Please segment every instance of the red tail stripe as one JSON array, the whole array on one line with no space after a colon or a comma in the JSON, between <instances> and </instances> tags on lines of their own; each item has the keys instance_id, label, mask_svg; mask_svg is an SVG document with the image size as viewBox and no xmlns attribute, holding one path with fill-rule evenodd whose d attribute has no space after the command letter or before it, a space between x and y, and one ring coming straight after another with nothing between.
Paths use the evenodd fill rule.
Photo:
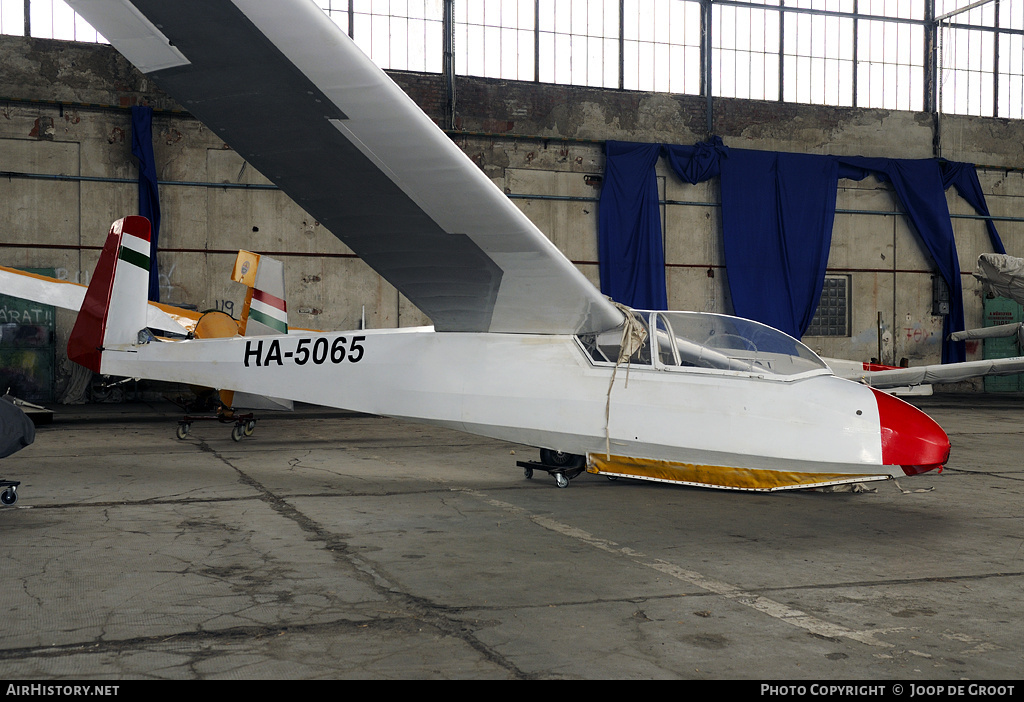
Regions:
<instances>
[{"instance_id":1,"label":"red tail stripe","mask_svg":"<svg viewBox=\"0 0 1024 702\"><path fill-rule=\"evenodd\" d=\"M147 242L151 242L151 224L147 218L140 216L127 216L112 225L112 229L120 225L121 232L143 240Z\"/></svg>"},{"instance_id":2,"label":"red tail stripe","mask_svg":"<svg viewBox=\"0 0 1024 702\"><path fill-rule=\"evenodd\" d=\"M287 312L286 301L271 294L257 289L253 289L253 299L254 299L274 307L284 312Z\"/></svg>"}]
</instances>

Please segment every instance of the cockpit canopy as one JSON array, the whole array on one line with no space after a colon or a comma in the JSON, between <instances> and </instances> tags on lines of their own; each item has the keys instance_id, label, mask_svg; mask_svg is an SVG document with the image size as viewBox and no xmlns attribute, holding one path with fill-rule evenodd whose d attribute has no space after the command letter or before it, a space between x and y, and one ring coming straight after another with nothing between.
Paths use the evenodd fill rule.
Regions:
<instances>
[{"instance_id":1,"label":"cockpit canopy","mask_svg":"<svg viewBox=\"0 0 1024 702\"><path fill-rule=\"evenodd\" d=\"M725 315L693 312L634 311L635 320L642 333L634 334L634 343L627 342L626 352L630 364L652 366L669 370L691 368L701 368L785 377L816 371L827 371L828 367L816 354L799 341L776 329L754 321ZM623 336L621 328L578 337L594 363L614 363L619 360Z\"/></svg>"}]
</instances>

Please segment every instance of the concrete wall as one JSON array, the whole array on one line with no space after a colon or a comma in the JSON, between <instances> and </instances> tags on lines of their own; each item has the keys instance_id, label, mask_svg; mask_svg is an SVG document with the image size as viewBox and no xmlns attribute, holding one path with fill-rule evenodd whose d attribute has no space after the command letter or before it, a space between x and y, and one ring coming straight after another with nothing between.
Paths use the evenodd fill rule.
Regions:
<instances>
[{"instance_id":1,"label":"concrete wall","mask_svg":"<svg viewBox=\"0 0 1024 702\"><path fill-rule=\"evenodd\" d=\"M292 325L326 329L352 328L365 313L367 327L392 327L427 323L423 315L288 198L273 190L234 187L268 182L209 131L159 91L109 47L4 36L0 40L0 170L75 179L0 178L0 264L56 268L61 277L86 282L112 220L137 211L134 160L130 152L130 105L154 106L154 149L161 182L162 216L159 262L164 301L239 313L244 290L227 278L237 248L272 254L285 262ZM597 283L597 200L599 189L588 176L602 175L604 139L691 144L707 137L706 104L703 98L459 78L456 142L592 280ZM939 156L981 164L980 177L993 215L1024 217L1024 123L1019 121L943 116L937 125L928 114L719 99L714 102L713 131L732 147L918 159ZM864 360L877 355L877 318L883 318L884 362L906 357L914 364L938 361L941 319L930 315L932 265L886 186L869 179L859 183L841 182L837 207L871 214L837 214L829 272L850 276L854 296L850 337L804 339L822 354ZM668 202L663 211L669 304L671 308L732 312L723 260L717 182L687 185L662 167L660 185ZM967 325L981 325L979 288L970 276L978 254L989 249L982 221L954 218L964 282ZM411 96L439 122L444 111L444 89L438 76L392 74ZM1024 223L998 223L1009 254L1024 256ZM953 192L948 198L953 214L972 214Z\"/></svg>"}]
</instances>

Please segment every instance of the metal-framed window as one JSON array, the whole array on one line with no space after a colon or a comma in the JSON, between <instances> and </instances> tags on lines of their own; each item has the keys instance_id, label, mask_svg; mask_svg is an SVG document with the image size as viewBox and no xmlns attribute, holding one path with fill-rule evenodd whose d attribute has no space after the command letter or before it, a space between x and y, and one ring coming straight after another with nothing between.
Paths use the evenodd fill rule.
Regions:
<instances>
[{"instance_id":1,"label":"metal-framed window","mask_svg":"<svg viewBox=\"0 0 1024 702\"><path fill-rule=\"evenodd\" d=\"M26 34L25 7L24 3L14 2L10 0L0 0L0 34L17 35L22 35Z\"/></svg>"},{"instance_id":2,"label":"metal-framed window","mask_svg":"<svg viewBox=\"0 0 1024 702\"><path fill-rule=\"evenodd\" d=\"M761 3L713 4L711 36L712 94L716 96L769 100L779 100L782 71L780 67L781 31L781 18L778 0L765 0ZM761 7L772 4L777 7Z\"/></svg>"},{"instance_id":3,"label":"metal-framed window","mask_svg":"<svg viewBox=\"0 0 1024 702\"><path fill-rule=\"evenodd\" d=\"M883 20L869 20L857 19L857 90L856 103L858 107L921 111L925 108L925 74L926 58L924 25Z\"/></svg>"},{"instance_id":4,"label":"metal-framed window","mask_svg":"<svg viewBox=\"0 0 1024 702\"><path fill-rule=\"evenodd\" d=\"M820 14L789 12L783 13L783 100L789 102L840 105L852 105L854 97L854 78L857 60L854 25L857 20L850 16L827 14L829 10L851 13L856 6L853 0L802 0L798 6L825 11Z\"/></svg>"},{"instance_id":5,"label":"metal-framed window","mask_svg":"<svg viewBox=\"0 0 1024 702\"><path fill-rule=\"evenodd\" d=\"M31 28L33 36L73 41L107 43L100 35L62 0L32 0L28 2L21 0L16 4L8 0L3 5L23 5L22 17L28 16L28 22L23 25ZM7 32L6 27L2 31Z\"/></svg>"},{"instance_id":6,"label":"metal-framed window","mask_svg":"<svg viewBox=\"0 0 1024 702\"><path fill-rule=\"evenodd\" d=\"M701 8L699 3L674 0L623 0L622 50L622 87L628 90L698 94L701 90Z\"/></svg>"},{"instance_id":7,"label":"metal-framed window","mask_svg":"<svg viewBox=\"0 0 1024 702\"><path fill-rule=\"evenodd\" d=\"M382 68L440 73L443 61L443 0L353 0L351 4L352 22L352 39Z\"/></svg>"},{"instance_id":8,"label":"metal-framed window","mask_svg":"<svg viewBox=\"0 0 1024 702\"><path fill-rule=\"evenodd\" d=\"M537 33L538 81L543 82L615 88L620 86L619 68L620 0L538 0Z\"/></svg>"},{"instance_id":9,"label":"metal-framed window","mask_svg":"<svg viewBox=\"0 0 1024 702\"><path fill-rule=\"evenodd\" d=\"M536 0L500 0L489 2L474 0L456 0L454 10L455 70L457 74L530 81L536 79Z\"/></svg>"},{"instance_id":10,"label":"metal-framed window","mask_svg":"<svg viewBox=\"0 0 1024 702\"><path fill-rule=\"evenodd\" d=\"M340 27L347 33L351 34L352 29L351 24L351 16L350 7L353 0L319 0L319 5L324 12Z\"/></svg>"},{"instance_id":11,"label":"metal-framed window","mask_svg":"<svg viewBox=\"0 0 1024 702\"><path fill-rule=\"evenodd\" d=\"M935 0L938 45L940 57L938 62L939 108L940 112L1024 119L1024 4L1024 0L990 0L984 3L967 3L962 0Z\"/></svg>"},{"instance_id":12,"label":"metal-framed window","mask_svg":"<svg viewBox=\"0 0 1024 702\"><path fill-rule=\"evenodd\" d=\"M1024 119L1024 0L320 0L320 5L382 68L637 90L697 94L715 96ZM60 0L0 0L0 33L86 41L103 40ZM445 50L454 46L453 68L445 69ZM455 18L446 30L445 9Z\"/></svg>"},{"instance_id":13,"label":"metal-framed window","mask_svg":"<svg viewBox=\"0 0 1024 702\"><path fill-rule=\"evenodd\" d=\"M997 116L1004 118L1024 119L1024 35L1008 35L1000 35L999 67L996 75L997 83ZM1024 11L1016 19L1021 23L1020 29L1024 30Z\"/></svg>"}]
</instances>

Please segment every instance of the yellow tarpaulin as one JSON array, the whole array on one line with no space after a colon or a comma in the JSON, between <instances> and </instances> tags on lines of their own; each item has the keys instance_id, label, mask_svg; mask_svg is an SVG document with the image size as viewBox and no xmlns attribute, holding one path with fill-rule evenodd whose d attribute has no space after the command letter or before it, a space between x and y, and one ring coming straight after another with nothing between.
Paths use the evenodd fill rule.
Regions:
<instances>
[{"instance_id":1,"label":"yellow tarpaulin","mask_svg":"<svg viewBox=\"0 0 1024 702\"><path fill-rule=\"evenodd\" d=\"M613 456L609 460L602 455L595 455L590 458L587 471L596 474L610 474L671 482L694 484L733 489L758 490L770 490L827 485L868 480L884 479L889 476L874 474L814 473L699 465L666 461Z\"/></svg>"}]
</instances>

